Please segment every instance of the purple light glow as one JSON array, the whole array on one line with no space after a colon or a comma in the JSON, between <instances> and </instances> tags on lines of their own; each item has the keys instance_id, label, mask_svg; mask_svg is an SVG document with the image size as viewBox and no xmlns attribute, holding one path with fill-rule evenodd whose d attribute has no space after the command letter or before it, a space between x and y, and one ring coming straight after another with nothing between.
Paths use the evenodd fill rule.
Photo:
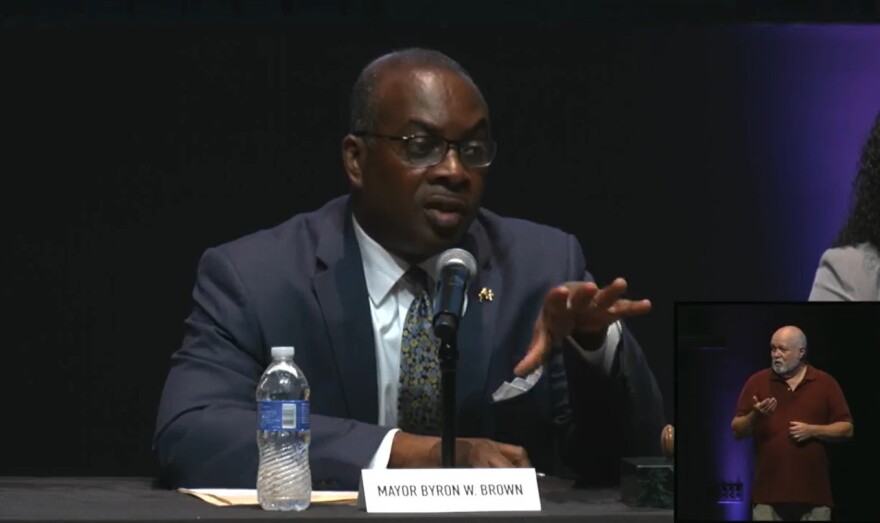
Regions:
<instances>
[{"instance_id":1,"label":"purple light glow","mask_svg":"<svg viewBox=\"0 0 880 523\"><path fill-rule=\"evenodd\" d=\"M742 58L747 76L746 103L749 116L751 165L757 170L763 170L765 185L759 188L765 208L776 209L768 217L768 237L777 252L785 253L773 268L786 299L806 300L821 253L830 246L847 215L851 188L861 148L880 106L880 26L825 26L795 25L750 27L737 34L744 47Z\"/></svg>"},{"instance_id":2,"label":"purple light glow","mask_svg":"<svg viewBox=\"0 0 880 523\"><path fill-rule=\"evenodd\" d=\"M750 500L753 470L752 439L734 440L730 424L744 379L750 374L749 359L742 357L743 348L738 346L735 333L729 339L731 350L727 351L718 363L721 367L717 375L719 381L717 405L721 406L716 424L718 447L716 455L717 469L720 474L719 481L730 482L741 482L743 486L743 502L720 502L723 520L747 520L750 516Z\"/></svg>"}]
</instances>

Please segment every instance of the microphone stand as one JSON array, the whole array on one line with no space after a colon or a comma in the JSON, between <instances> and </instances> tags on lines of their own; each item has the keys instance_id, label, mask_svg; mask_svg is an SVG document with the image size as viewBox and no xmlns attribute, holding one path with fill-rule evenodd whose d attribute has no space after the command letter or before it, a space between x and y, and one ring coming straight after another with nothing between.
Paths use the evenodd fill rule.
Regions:
<instances>
[{"instance_id":1,"label":"microphone stand","mask_svg":"<svg viewBox=\"0 0 880 523\"><path fill-rule=\"evenodd\" d=\"M450 336L445 336L440 341L439 358L441 373L442 419L441 445L442 453L442 468L455 468L455 415L456 393L456 367L459 354L456 340L457 336L454 334Z\"/></svg>"},{"instance_id":2,"label":"microphone stand","mask_svg":"<svg viewBox=\"0 0 880 523\"><path fill-rule=\"evenodd\" d=\"M441 408L442 418L441 441L441 462L443 468L455 468L455 462L456 368L459 355L457 345L458 331L463 310L468 279L473 277L477 265L470 253L460 249L451 249L442 254L438 262L438 270L440 274L435 295L435 307L433 323L434 334L439 340L438 356L441 373ZM450 253L458 258L446 259Z\"/></svg>"}]
</instances>

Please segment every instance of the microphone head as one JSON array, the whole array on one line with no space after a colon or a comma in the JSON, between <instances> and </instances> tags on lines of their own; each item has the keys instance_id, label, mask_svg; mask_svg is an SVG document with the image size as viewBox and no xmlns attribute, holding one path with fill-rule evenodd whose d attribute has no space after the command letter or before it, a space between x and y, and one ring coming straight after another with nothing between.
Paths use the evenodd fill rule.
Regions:
<instances>
[{"instance_id":1,"label":"microphone head","mask_svg":"<svg viewBox=\"0 0 880 523\"><path fill-rule=\"evenodd\" d=\"M464 266L468 271L470 280L475 277L477 270L477 264L475 259L472 254L465 250L460 248L452 248L443 252L438 258L436 267L438 275L442 272L443 268L453 264L458 264Z\"/></svg>"}]
</instances>

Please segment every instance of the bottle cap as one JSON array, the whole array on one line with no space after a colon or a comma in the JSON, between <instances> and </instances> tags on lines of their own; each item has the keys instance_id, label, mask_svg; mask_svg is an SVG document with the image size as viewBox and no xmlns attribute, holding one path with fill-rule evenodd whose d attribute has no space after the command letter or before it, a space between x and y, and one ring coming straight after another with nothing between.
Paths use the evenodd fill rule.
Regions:
<instances>
[{"instance_id":1,"label":"bottle cap","mask_svg":"<svg viewBox=\"0 0 880 523\"><path fill-rule=\"evenodd\" d=\"M272 358L275 360L284 359L292 359L294 355L294 347L290 346L276 346L271 349Z\"/></svg>"}]
</instances>

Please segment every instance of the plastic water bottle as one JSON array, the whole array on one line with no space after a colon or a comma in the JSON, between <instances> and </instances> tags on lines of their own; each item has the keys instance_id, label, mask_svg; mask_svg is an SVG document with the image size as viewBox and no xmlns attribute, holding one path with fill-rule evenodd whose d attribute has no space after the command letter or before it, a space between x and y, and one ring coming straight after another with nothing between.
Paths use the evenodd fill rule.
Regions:
<instances>
[{"instance_id":1,"label":"plastic water bottle","mask_svg":"<svg viewBox=\"0 0 880 523\"><path fill-rule=\"evenodd\" d=\"M309 506L311 494L311 476L308 457L308 449L310 442L309 415L309 402L310 390L307 380L299 367L293 361L294 347L272 347L273 362L265 369L257 388L258 423L257 440L259 451L259 465L257 483L258 501L264 510L304 510Z\"/></svg>"}]
</instances>

